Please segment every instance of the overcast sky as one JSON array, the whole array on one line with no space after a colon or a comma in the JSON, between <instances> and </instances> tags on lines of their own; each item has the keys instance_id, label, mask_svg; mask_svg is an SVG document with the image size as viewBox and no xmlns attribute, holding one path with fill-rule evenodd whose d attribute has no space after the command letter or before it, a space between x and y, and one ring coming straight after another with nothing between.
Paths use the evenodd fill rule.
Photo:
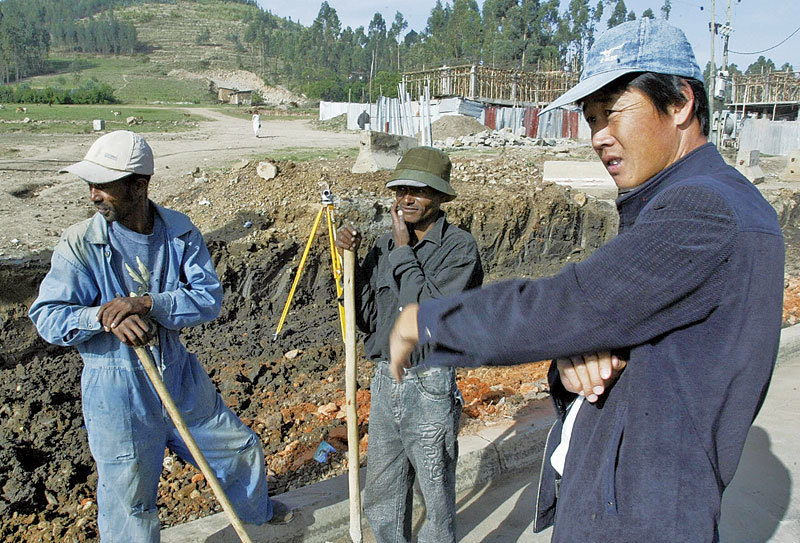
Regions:
<instances>
[{"instance_id":1,"label":"overcast sky","mask_svg":"<svg viewBox=\"0 0 800 543\"><path fill-rule=\"evenodd\" d=\"M777 45L800 27L800 20L797 16L797 0L731 0L731 25L734 31L729 40L729 51L748 52L760 51ZM386 0L328 0L328 4L335 9L344 27L367 27L375 12L380 12L389 26L399 10L409 23L409 28L419 32L424 29L435 0L404 0L400 2L390 2ZM711 47L709 29L711 0L671 0L672 8L670 22L684 30L693 46L699 63L703 68L709 59ZM800 30L784 43L776 48L755 55L729 54L729 63L735 63L742 70L757 59L760 54L772 59L779 68L788 61L796 70L800 69ZM321 0L257 0L262 7L279 16L290 17L306 26L310 25L318 14ZM638 18L649 6L660 18L660 10L663 0L625 0L628 10L633 9ZM715 0L715 21L725 22L728 0ZM715 56L717 65L722 64L722 39L715 41ZM562 7L568 5L568 0L561 0ZM479 5L483 5L483 0L477 0ZM597 0L590 0L591 5Z\"/></svg>"}]
</instances>

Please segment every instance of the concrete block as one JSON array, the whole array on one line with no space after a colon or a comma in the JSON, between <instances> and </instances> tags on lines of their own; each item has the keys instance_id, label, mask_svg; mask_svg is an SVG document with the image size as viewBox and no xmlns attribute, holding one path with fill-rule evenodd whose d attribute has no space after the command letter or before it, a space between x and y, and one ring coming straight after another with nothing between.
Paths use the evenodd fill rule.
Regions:
<instances>
[{"instance_id":1,"label":"concrete block","mask_svg":"<svg viewBox=\"0 0 800 543\"><path fill-rule=\"evenodd\" d=\"M94 119L93 122L93 130L96 131L101 131L105 129L105 121L102 119Z\"/></svg>"},{"instance_id":2,"label":"concrete block","mask_svg":"<svg viewBox=\"0 0 800 543\"><path fill-rule=\"evenodd\" d=\"M617 186L601 162L599 160L590 162L572 161L545 161L543 171L543 181L571 187L575 189L600 199L616 199L618 192Z\"/></svg>"},{"instance_id":3,"label":"concrete block","mask_svg":"<svg viewBox=\"0 0 800 543\"><path fill-rule=\"evenodd\" d=\"M787 159L787 165L780 178L784 181L794 181L792 182L800 181L800 149L796 149L789 152Z\"/></svg>"},{"instance_id":4,"label":"concrete block","mask_svg":"<svg viewBox=\"0 0 800 543\"><path fill-rule=\"evenodd\" d=\"M764 181L764 174L759 165L760 155L760 151L753 149L740 149L737 153L736 163L735 168L754 184L760 183Z\"/></svg>"},{"instance_id":5,"label":"concrete block","mask_svg":"<svg viewBox=\"0 0 800 543\"><path fill-rule=\"evenodd\" d=\"M382 132L363 131L360 138L359 147L359 153L352 168L352 173L364 173L394 169L400 159L406 151L418 145L415 138L390 134Z\"/></svg>"}]
</instances>

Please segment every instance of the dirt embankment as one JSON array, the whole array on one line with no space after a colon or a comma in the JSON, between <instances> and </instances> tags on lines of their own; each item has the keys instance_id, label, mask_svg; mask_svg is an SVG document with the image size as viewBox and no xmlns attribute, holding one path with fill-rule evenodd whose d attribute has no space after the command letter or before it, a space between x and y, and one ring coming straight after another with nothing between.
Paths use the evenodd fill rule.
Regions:
<instances>
[{"instance_id":1,"label":"dirt embankment","mask_svg":"<svg viewBox=\"0 0 800 543\"><path fill-rule=\"evenodd\" d=\"M344 396L343 352L334 303L335 297L325 228L319 230L280 339L271 339L316 213L321 207L318 182L329 182L335 195L337 220L358 224L365 233L364 249L389 227L389 196L384 188L387 173L353 175L349 171L352 160L342 159L301 164L279 161L277 178L267 181L257 176L255 162L199 179L187 175L182 181L184 189L165 203L189 214L204 232L226 291L221 315L213 323L184 331L184 340L200 357L229 405L261 436L268 459L272 489L279 492L339 473L344 468L344 424L340 408ZM2 312L0 316L0 442L0 540L91 540L95 539L94 471L81 418L79 381L82 362L75 351L48 346L38 339L25 313L49 264L46 252L36 257L0 265ZM540 183L541 156L504 154L454 159L457 199L446 206L451 221L472 231L478 241L489 280L518 275L536 276L556 271L565 261L581 259L613 233L616 222L609 204L576 198L563 188ZM507 412L542 392L541 369L530 369L494 382L481 371L462 372L461 384L467 398L469 416ZM216 504L200 475L168 455L159 490L163 523L169 525L212 512ZM364 436L368 418L370 362L360 364L360 420ZM323 438L340 450L325 464L319 464L310 457Z\"/></svg>"},{"instance_id":2,"label":"dirt embankment","mask_svg":"<svg viewBox=\"0 0 800 543\"><path fill-rule=\"evenodd\" d=\"M266 452L272 490L277 493L340 473L346 466L344 421L340 410L344 394L343 349L339 332L326 229L320 228L279 341L271 339L316 213L321 207L318 182L328 182L336 198L337 221L357 224L366 235L362 255L373 240L389 228L389 195L383 187L388 173L350 174L351 159L338 159L308 163L276 162L278 176L268 181L257 176L255 161L203 177L184 175L181 190L171 192L166 204L189 214L204 232L225 290L222 313L213 323L186 330L183 338L204 364L227 402L260 436ZM47 253L31 259L0 263L0 541L96 541L95 472L88 449L80 408L80 358L74 350L51 347L38 339L25 313L48 266ZM489 282L516 275L534 277L554 273L569 261L579 261L614 234L617 220L612 205L540 181L546 151L537 149L496 154L454 155L454 186L460 197L445 206L450 221L471 231L478 242ZM510 415L544 393L542 365L513 369L460 371L458 380L467 402L465 426L487 416ZM159 488L160 515L165 526L183 522L219 509L201 475L169 454ZM788 240L796 239L799 196L792 191L774 191L769 197L779 211ZM359 369L359 421L366 446L371 363L362 360ZM311 455L323 439L338 449L325 464L317 463ZM564 159L587 158L589 151L584 148L559 153ZM797 251L791 249L788 267L797 270Z\"/></svg>"}]
</instances>

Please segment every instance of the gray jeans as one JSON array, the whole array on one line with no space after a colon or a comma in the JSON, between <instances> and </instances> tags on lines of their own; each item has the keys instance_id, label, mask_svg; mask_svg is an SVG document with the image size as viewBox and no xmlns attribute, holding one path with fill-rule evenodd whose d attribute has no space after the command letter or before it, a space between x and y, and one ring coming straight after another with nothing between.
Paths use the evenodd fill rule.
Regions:
<instances>
[{"instance_id":1,"label":"gray jeans","mask_svg":"<svg viewBox=\"0 0 800 543\"><path fill-rule=\"evenodd\" d=\"M426 520L419 533L418 542L442 543L455 542L455 475L458 452L457 434L463 401L455 381L454 368L409 369L401 385L392 378L387 362L379 362L371 383L371 404L366 486L364 501L364 511L378 543L397 543L411 541L413 483L416 475L426 508Z\"/></svg>"}]
</instances>

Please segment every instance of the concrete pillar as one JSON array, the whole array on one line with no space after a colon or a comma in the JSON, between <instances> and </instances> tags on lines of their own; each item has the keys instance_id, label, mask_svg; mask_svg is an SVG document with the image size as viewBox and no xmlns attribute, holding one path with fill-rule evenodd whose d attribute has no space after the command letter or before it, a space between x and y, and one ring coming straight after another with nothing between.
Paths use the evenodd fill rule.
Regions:
<instances>
[{"instance_id":1,"label":"concrete pillar","mask_svg":"<svg viewBox=\"0 0 800 543\"><path fill-rule=\"evenodd\" d=\"M759 165L760 154L760 150L754 150L740 149L737 154L735 168L754 184L758 184L764 181L764 175Z\"/></svg>"},{"instance_id":2,"label":"concrete pillar","mask_svg":"<svg viewBox=\"0 0 800 543\"><path fill-rule=\"evenodd\" d=\"M477 67L474 65L472 65L470 71L469 91L469 95L470 99L476 99L477 95Z\"/></svg>"},{"instance_id":3,"label":"concrete pillar","mask_svg":"<svg viewBox=\"0 0 800 543\"><path fill-rule=\"evenodd\" d=\"M793 182L800 181L800 149L791 150L788 155L787 165L781 177L782 181L791 181Z\"/></svg>"}]
</instances>

